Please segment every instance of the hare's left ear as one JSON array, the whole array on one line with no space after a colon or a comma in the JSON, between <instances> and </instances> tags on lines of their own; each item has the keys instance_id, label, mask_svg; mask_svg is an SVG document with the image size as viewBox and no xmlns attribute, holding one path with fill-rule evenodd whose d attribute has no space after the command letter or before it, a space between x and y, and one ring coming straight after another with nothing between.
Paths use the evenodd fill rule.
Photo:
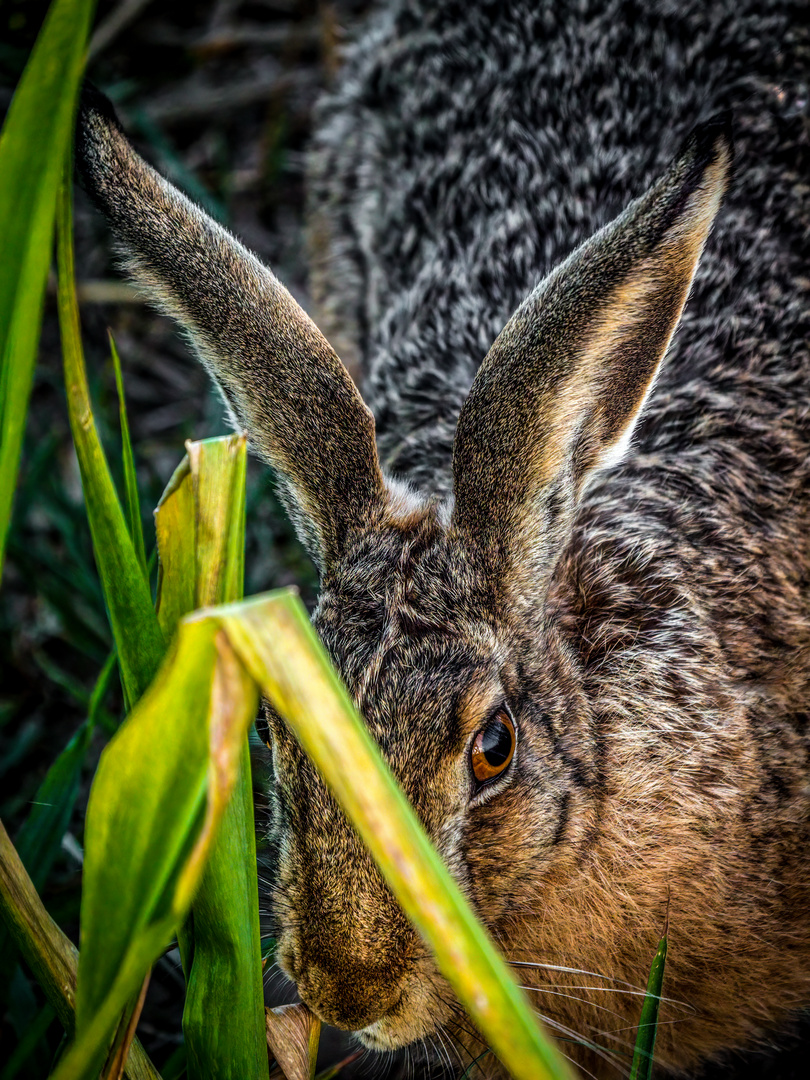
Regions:
<instances>
[{"instance_id":1,"label":"hare's left ear","mask_svg":"<svg viewBox=\"0 0 810 1080\"><path fill-rule=\"evenodd\" d=\"M87 192L106 217L125 254L130 273L150 297L182 324L197 352L217 382L236 420L247 430L252 445L275 471L282 495L298 531L324 575L338 561L353 536L371 527L383 512L389 498L378 461L374 420L348 373L322 334L276 277L224 229L204 214L144 161L129 144L108 100L88 85L83 93L77 126L76 159Z\"/></svg>"},{"instance_id":2,"label":"hare's left ear","mask_svg":"<svg viewBox=\"0 0 810 1080\"><path fill-rule=\"evenodd\" d=\"M483 571L491 588L511 603L538 603L570 532L577 501L592 471L616 461L625 448L680 317L704 243L728 183L732 158L730 118L726 113L695 129L668 172L641 198L575 252L534 290L507 324L483 362L458 420L453 460L455 500L452 527L473 563Z\"/></svg>"}]
</instances>

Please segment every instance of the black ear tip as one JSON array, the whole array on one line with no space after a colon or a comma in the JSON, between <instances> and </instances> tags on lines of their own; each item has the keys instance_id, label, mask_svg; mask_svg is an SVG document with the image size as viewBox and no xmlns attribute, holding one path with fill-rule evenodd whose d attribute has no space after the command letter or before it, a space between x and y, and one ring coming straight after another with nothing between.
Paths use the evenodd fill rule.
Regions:
<instances>
[{"instance_id":1,"label":"black ear tip","mask_svg":"<svg viewBox=\"0 0 810 1080\"><path fill-rule=\"evenodd\" d=\"M718 112L694 128L686 143L701 167L705 168L715 162L720 154L724 152L731 163L734 151L733 132L733 113L729 109Z\"/></svg>"},{"instance_id":2,"label":"black ear tip","mask_svg":"<svg viewBox=\"0 0 810 1080\"><path fill-rule=\"evenodd\" d=\"M78 114L79 118L79 125L89 114L97 114L120 130L121 125L111 100L89 80L84 80L81 89Z\"/></svg>"},{"instance_id":3,"label":"black ear tip","mask_svg":"<svg viewBox=\"0 0 810 1080\"><path fill-rule=\"evenodd\" d=\"M75 137L75 162L77 175L82 188L98 203L97 193L100 155L100 150L107 141L111 130L124 132L112 103L106 95L90 82L85 80L82 86L76 120Z\"/></svg>"}]
</instances>

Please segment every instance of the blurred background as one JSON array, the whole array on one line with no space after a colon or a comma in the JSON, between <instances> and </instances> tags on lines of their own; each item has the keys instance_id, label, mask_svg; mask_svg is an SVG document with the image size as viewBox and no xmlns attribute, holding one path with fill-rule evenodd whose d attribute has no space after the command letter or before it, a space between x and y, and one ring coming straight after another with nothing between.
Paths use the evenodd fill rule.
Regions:
<instances>
[{"instance_id":1,"label":"blurred background","mask_svg":"<svg viewBox=\"0 0 810 1080\"><path fill-rule=\"evenodd\" d=\"M359 31L370 4L361 0L99 0L88 75L112 99L133 142L150 162L244 241L307 307L307 260L303 233L304 161L314 102L339 68L341 45ZM96 574L66 414L54 293L50 288L0 600L0 817L14 838L47 771L87 715L94 686L112 646ZM122 361L147 537L153 541L150 513L183 453L183 441L227 432L222 403L172 324L144 305L118 274L105 225L78 190L76 198L76 264L88 372L99 424L113 467L120 461L116 394L106 330L112 330ZM61 1027L45 1007L39 990L0 940L0 1080L39 1080L47 1075L61 1040ZM316 576L278 505L267 472L253 461L249 471L246 594L295 583L309 605L314 599ZM90 780L101 749L123 716L120 688L114 674L101 698L94 740L66 834L55 839L52 864L41 890L48 909L63 929L77 942L84 814ZM166 1080L183 1075L180 1023L183 982L176 956L170 953L155 968L138 1034ZM0 114L4 114L48 5L44 0L4 0L0 12ZM705 1077L769 1076L783 1080L808 1075L805 1052L789 1037L786 1052L707 1072ZM267 764L259 744L253 760L261 825ZM368 1058L358 1064L362 1073L380 1075L391 1064ZM290 990L279 987L280 1000L292 1000Z\"/></svg>"}]
</instances>

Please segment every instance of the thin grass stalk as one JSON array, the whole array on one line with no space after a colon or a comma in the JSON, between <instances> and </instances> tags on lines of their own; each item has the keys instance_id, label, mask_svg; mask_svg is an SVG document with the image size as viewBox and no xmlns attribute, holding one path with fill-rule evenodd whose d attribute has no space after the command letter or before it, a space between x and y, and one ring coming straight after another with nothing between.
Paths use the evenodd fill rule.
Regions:
<instances>
[{"instance_id":1,"label":"thin grass stalk","mask_svg":"<svg viewBox=\"0 0 810 1080\"><path fill-rule=\"evenodd\" d=\"M108 329L108 335L113 363L119 407L119 418L122 446L122 459L124 479L125 500L129 529L139 562L148 581L144 535L140 511L140 503L137 484L137 476L128 420L121 363L112 333Z\"/></svg>"},{"instance_id":2,"label":"thin grass stalk","mask_svg":"<svg viewBox=\"0 0 810 1080\"><path fill-rule=\"evenodd\" d=\"M668 944L666 928L651 965L637 1033L629 1080L651 1080L654 1061L654 1055Z\"/></svg>"},{"instance_id":3,"label":"thin grass stalk","mask_svg":"<svg viewBox=\"0 0 810 1080\"><path fill-rule=\"evenodd\" d=\"M82 348L73 260L72 216L70 175L67 169L61 189L57 217L58 291L57 295L69 418L81 474L83 491L95 556L115 642L126 703L129 709L139 699L156 672L164 652L164 640L153 608L149 587L118 498L94 420Z\"/></svg>"},{"instance_id":4,"label":"thin grass stalk","mask_svg":"<svg viewBox=\"0 0 810 1080\"><path fill-rule=\"evenodd\" d=\"M28 966L68 1035L73 1036L75 1024L75 994L78 952L46 911L4 827L0 821L0 913L23 959ZM160 1080L160 1076L136 1038L130 1048L124 1074L131 1080Z\"/></svg>"}]
</instances>

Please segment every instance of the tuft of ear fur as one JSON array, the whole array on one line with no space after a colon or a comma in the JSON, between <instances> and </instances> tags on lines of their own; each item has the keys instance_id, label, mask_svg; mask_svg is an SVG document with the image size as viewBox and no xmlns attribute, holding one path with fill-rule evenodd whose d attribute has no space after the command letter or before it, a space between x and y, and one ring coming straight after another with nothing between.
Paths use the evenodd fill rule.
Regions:
<instances>
[{"instance_id":1,"label":"tuft of ear fur","mask_svg":"<svg viewBox=\"0 0 810 1080\"><path fill-rule=\"evenodd\" d=\"M323 572L339 557L349 533L373 523L386 499L376 448L374 420L347 371L318 329L279 281L230 234L201 211L139 157L128 142L108 100L89 86L83 93L77 128L76 156L83 184L123 247L130 272L150 298L181 323L222 392L238 424L246 430L255 449L274 468L291 515L300 535Z\"/></svg>"},{"instance_id":2,"label":"tuft of ear fur","mask_svg":"<svg viewBox=\"0 0 810 1080\"><path fill-rule=\"evenodd\" d=\"M733 155L729 114L721 114L694 130L667 173L619 217L586 242L548 276L521 305L496 340L478 372L458 420L453 459L455 503L451 525L472 561L479 565L496 592L511 603L535 603L543 595L557 559L569 537L578 500L594 471L616 462L624 452L681 315L705 241L729 181Z\"/></svg>"}]
</instances>

